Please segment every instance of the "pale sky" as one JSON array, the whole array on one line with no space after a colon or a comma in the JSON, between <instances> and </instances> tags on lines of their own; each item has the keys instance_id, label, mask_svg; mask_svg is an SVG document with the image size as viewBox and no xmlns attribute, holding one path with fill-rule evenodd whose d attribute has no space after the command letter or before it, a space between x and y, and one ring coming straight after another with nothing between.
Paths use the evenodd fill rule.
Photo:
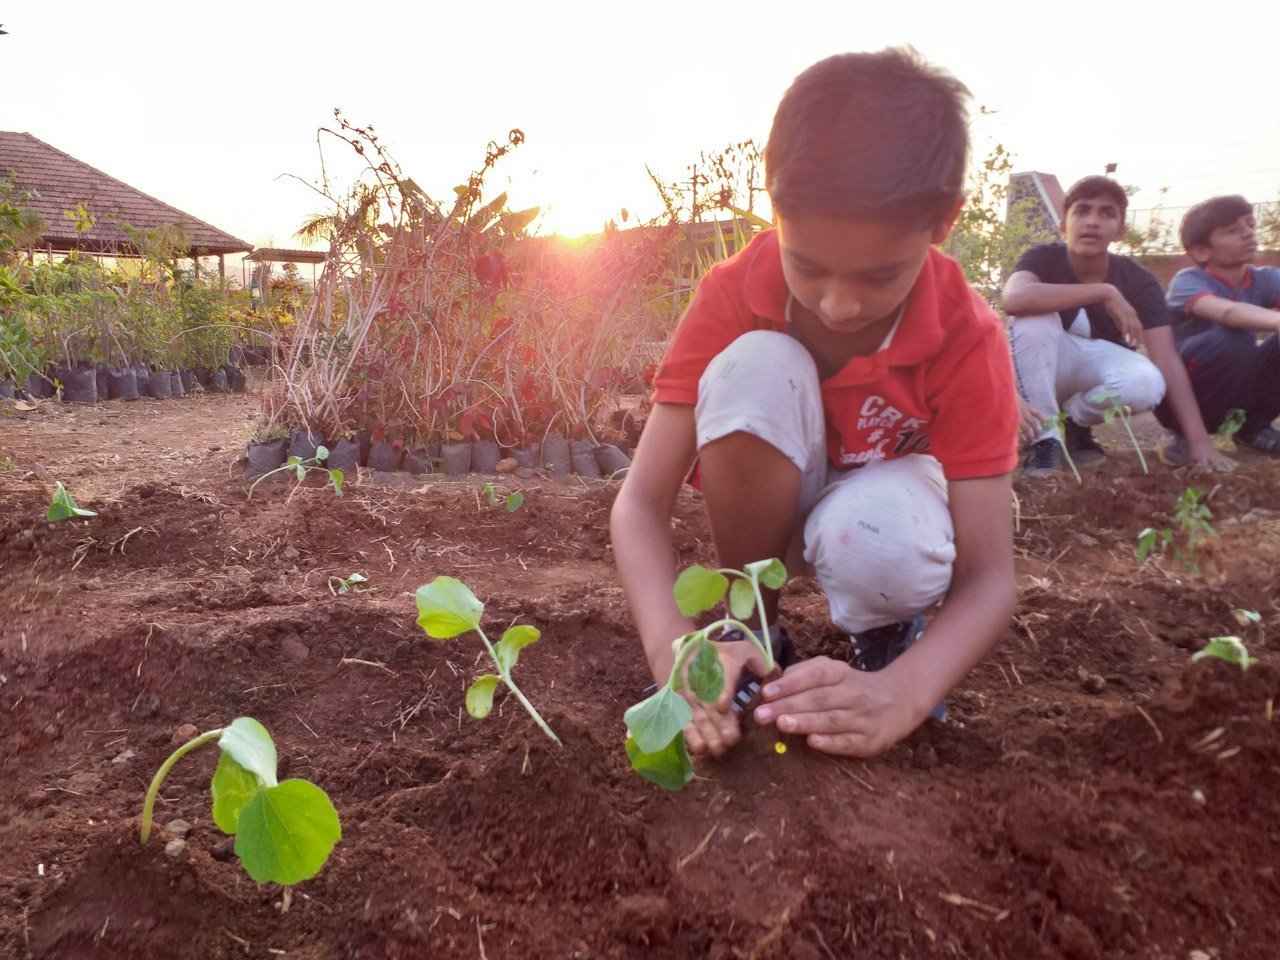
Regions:
<instances>
[{"instance_id":1,"label":"pale sky","mask_svg":"<svg viewBox=\"0 0 1280 960\"><path fill-rule=\"evenodd\" d=\"M1280 22L1275 1L1230 3L1229 15L1120 1L1049 5L1025 2L870 4L848 0L707 4L653 0L629 4L552 0L471 4L312 3L0 2L1 129L25 131L124 181L256 245L299 246L292 233L308 214L324 209L319 197L288 175L319 179L316 131L339 105L352 122L373 124L404 170L432 195L443 196L480 164L486 143L521 127L528 141L501 164L489 184L509 191L513 206L544 206L544 231L592 232L622 207L650 216L659 208L644 165L674 180L703 152L751 137L763 144L778 99L796 73L829 54L908 43L967 83L979 104L997 112L973 123L975 159L999 140L1015 155L1015 168L1054 172L1065 186L1116 161L1119 181L1140 187L1133 208L1164 205L1179 208L1216 193L1240 192L1255 201L1280 197L1280 99L1271 52ZM330 171L352 171L348 148L330 139L325 148Z\"/></svg>"}]
</instances>

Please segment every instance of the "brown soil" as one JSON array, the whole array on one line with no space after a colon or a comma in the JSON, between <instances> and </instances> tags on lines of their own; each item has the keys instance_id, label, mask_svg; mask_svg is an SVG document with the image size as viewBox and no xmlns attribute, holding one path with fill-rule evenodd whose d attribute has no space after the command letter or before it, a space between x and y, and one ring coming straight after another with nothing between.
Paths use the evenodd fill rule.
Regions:
<instances>
[{"instance_id":1,"label":"brown soil","mask_svg":"<svg viewBox=\"0 0 1280 960\"><path fill-rule=\"evenodd\" d=\"M951 715L873 762L830 760L794 743L780 756L764 731L678 794L666 794L629 773L620 716L648 681L610 563L606 520L613 487L526 480L527 505L514 515L483 505L475 482L389 485L364 477L339 500L321 486L263 485L248 503L234 465L252 398L201 398L3 413L0 427L0 956L18 958L798 958L1268 958L1280 937L1280 724L1271 719L1280 690L1280 469L1250 457L1235 476L1204 479L1219 536L1198 552L1196 573L1167 558L1136 568L1132 544L1141 527L1163 525L1188 476L1157 468L1146 478L1119 445L1108 467L1084 483L1019 484L1020 609L997 649L950 698ZM252 884L209 817L211 751L183 762L166 783L156 821L193 824L181 862L165 857L163 832L144 848L135 835L142 794L179 725L216 726L252 714L275 734L286 775L313 778L339 807L345 834L321 875L298 886L286 911L280 889ZM464 686L482 668L474 641L429 642L416 626L412 590L439 573L460 576L487 602L487 623L533 622L545 637L523 655L517 675L566 744L555 749L510 699L481 722L461 712ZM788 627L804 653L842 649L813 582L788 587ZM1261 662L1247 673L1218 662L1189 663L1189 652L1219 633L1240 633ZM708 559L706 525L693 495L680 503L681 560ZM98 518L52 525L42 519L56 477ZM378 591L331 597L326 577L362 571ZM1262 626L1236 624L1233 607L1259 611Z\"/></svg>"}]
</instances>

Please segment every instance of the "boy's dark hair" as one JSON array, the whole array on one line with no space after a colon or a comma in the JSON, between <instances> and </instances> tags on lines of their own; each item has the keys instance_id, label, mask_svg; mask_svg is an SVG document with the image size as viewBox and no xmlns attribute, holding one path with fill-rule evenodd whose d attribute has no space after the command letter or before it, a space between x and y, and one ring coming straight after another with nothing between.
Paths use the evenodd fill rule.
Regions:
<instances>
[{"instance_id":1,"label":"boy's dark hair","mask_svg":"<svg viewBox=\"0 0 1280 960\"><path fill-rule=\"evenodd\" d=\"M775 211L785 216L825 216L843 219L902 219L917 229L941 224L962 197L968 148L966 100L970 93L956 78L927 64L913 49L894 49L871 53L840 54L818 62L797 76L778 106L765 151L766 185Z\"/></svg>"},{"instance_id":2,"label":"boy's dark hair","mask_svg":"<svg viewBox=\"0 0 1280 960\"><path fill-rule=\"evenodd\" d=\"M1180 226L1180 238L1183 246L1189 253L1192 246L1206 244L1214 230L1232 225L1243 216L1252 216L1254 212L1253 206L1241 196L1237 195L1213 197L1190 208L1184 216Z\"/></svg>"},{"instance_id":3,"label":"boy's dark hair","mask_svg":"<svg viewBox=\"0 0 1280 960\"><path fill-rule=\"evenodd\" d=\"M1073 184L1064 196L1063 207L1063 217L1065 218L1071 207L1077 202L1084 200L1091 200L1101 196L1112 200L1117 204L1121 221L1125 220L1127 212L1128 196L1122 186L1114 180L1100 175L1092 175L1084 178Z\"/></svg>"}]
</instances>

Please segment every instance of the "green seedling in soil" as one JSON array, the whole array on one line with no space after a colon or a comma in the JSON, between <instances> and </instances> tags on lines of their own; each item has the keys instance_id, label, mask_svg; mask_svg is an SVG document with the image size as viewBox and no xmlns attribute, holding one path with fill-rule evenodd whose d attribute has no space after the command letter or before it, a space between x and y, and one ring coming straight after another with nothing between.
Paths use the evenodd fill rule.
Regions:
<instances>
[{"instance_id":1,"label":"green seedling in soil","mask_svg":"<svg viewBox=\"0 0 1280 960\"><path fill-rule=\"evenodd\" d=\"M525 499L523 492L517 491L507 494L499 493L497 484L488 481L483 488L483 493L490 507L496 507L500 504L504 506L508 513L512 513L520 509Z\"/></svg>"},{"instance_id":2,"label":"green seedling in soil","mask_svg":"<svg viewBox=\"0 0 1280 960\"><path fill-rule=\"evenodd\" d=\"M368 578L361 573L353 572L346 579L335 575L329 577L327 583L329 590L334 597L349 592L374 592L378 588L358 586L367 582Z\"/></svg>"},{"instance_id":3,"label":"green seedling in soil","mask_svg":"<svg viewBox=\"0 0 1280 960\"><path fill-rule=\"evenodd\" d=\"M1242 626L1246 626L1250 624L1261 626L1261 615L1256 611L1236 608L1231 611L1232 615Z\"/></svg>"},{"instance_id":4,"label":"green seedling in soil","mask_svg":"<svg viewBox=\"0 0 1280 960\"><path fill-rule=\"evenodd\" d=\"M750 563L741 571L730 569L715 570L695 565L682 572L673 587L677 605L685 616L696 616L719 605L728 592L730 615L673 641L674 662L668 679L655 694L629 708L623 716L628 732L625 749L635 772L668 790L680 790L695 775L682 732L693 718L691 703L682 694L686 684L691 695L702 703L714 703L721 695L725 682L724 670L713 637L736 627L759 650L767 675L775 670L771 632L765 617L761 586L779 590L787 576L784 565L777 558ZM760 610L759 635L743 622Z\"/></svg>"},{"instance_id":5,"label":"green seedling in soil","mask_svg":"<svg viewBox=\"0 0 1280 960\"><path fill-rule=\"evenodd\" d=\"M225 833L235 836L235 851L251 878L257 883L271 882L292 885L317 875L342 833L338 816L325 792L305 779L277 780L277 755L273 741L264 727L253 718L239 717L228 726L203 733L176 749L155 773L145 797L141 823L141 841L146 844L152 828L154 802L165 777L184 755L215 739L222 753L211 781L213 822Z\"/></svg>"},{"instance_id":6,"label":"green seedling in soil","mask_svg":"<svg viewBox=\"0 0 1280 960\"><path fill-rule=\"evenodd\" d=\"M61 482L58 481L46 515L46 521L55 522L78 517L88 517L97 516L96 512L80 508L71 497Z\"/></svg>"},{"instance_id":7,"label":"green seedling in soil","mask_svg":"<svg viewBox=\"0 0 1280 960\"><path fill-rule=\"evenodd\" d=\"M473 630L480 638L497 672L476 677L465 693L466 710L473 718L482 719L492 712L494 694L499 683L507 687L546 735L557 744L561 742L512 679L511 674L521 650L539 639L541 632L531 625L514 625L507 629L497 644L492 644L480 625L485 608L471 590L455 577L440 576L417 589L418 624L432 639L450 639Z\"/></svg>"},{"instance_id":8,"label":"green seedling in soil","mask_svg":"<svg viewBox=\"0 0 1280 960\"><path fill-rule=\"evenodd\" d=\"M1111 424L1118 418L1121 422L1138 456L1144 474L1149 474L1149 469L1143 451L1132 430L1130 418L1132 414L1131 408L1118 402L1119 395L1115 390L1103 389L1092 394L1091 401L1098 404L1109 403L1108 407L1104 412L1104 419L1107 424Z\"/></svg>"},{"instance_id":9,"label":"green seedling in soil","mask_svg":"<svg viewBox=\"0 0 1280 960\"><path fill-rule=\"evenodd\" d=\"M1234 452L1236 448L1234 437L1243 426L1246 418L1245 410L1238 408L1232 408L1227 414L1217 432L1218 436L1222 438L1224 448L1229 452Z\"/></svg>"},{"instance_id":10,"label":"green seedling in soil","mask_svg":"<svg viewBox=\"0 0 1280 960\"><path fill-rule=\"evenodd\" d=\"M1243 641L1238 636L1221 636L1211 638L1204 648L1192 655L1191 660L1195 662L1206 658L1216 658L1239 666L1243 672L1258 661L1250 656Z\"/></svg>"},{"instance_id":11,"label":"green seedling in soil","mask_svg":"<svg viewBox=\"0 0 1280 960\"><path fill-rule=\"evenodd\" d=\"M295 470L297 483L301 484L310 470L319 471L327 474L337 496L342 497L343 470L322 466L329 453L327 446L321 445L317 447L315 457L305 459L295 456L290 456L285 464L270 471L257 478L248 488L247 499L251 499L254 490L258 484L277 473Z\"/></svg>"},{"instance_id":12,"label":"green seedling in soil","mask_svg":"<svg viewBox=\"0 0 1280 960\"><path fill-rule=\"evenodd\" d=\"M1050 419L1057 425L1057 432L1055 438L1059 444L1068 465L1078 483L1082 483L1082 478L1065 442L1065 425L1068 415L1065 411L1061 411Z\"/></svg>"},{"instance_id":13,"label":"green seedling in soil","mask_svg":"<svg viewBox=\"0 0 1280 960\"><path fill-rule=\"evenodd\" d=\"M1153 553L1161 553L1170 546L1174 547L1175 558L1189 570L1195 571L1197 567L1193 558L1194 553L1208 538L1218 536L1209 521L1213 514L1202 501L1203 491L1189 487L1181 492L1175 502L1173 519L1177 527L1177 534L1170 528L1146 528L1138 534L1137 559L1140 565Z\"/></svg>"}]
</instances>

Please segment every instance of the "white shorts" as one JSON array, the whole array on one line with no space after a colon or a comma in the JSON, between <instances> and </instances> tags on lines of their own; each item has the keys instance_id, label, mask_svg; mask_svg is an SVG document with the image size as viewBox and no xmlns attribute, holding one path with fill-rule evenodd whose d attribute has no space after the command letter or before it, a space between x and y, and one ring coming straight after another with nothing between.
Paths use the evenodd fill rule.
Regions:
<instances>
[{"instance_id":1,"label":"white shorts","mask_svg":"<svg viewBox=\"0 0 1280 960\"><path fill-rule=\"evenodd\" d=\"M827 594L832 622L851 633L915 617L937 603L949 588L955 556L953 528L947 500L947 487L940 463L929 455L915 454L850 469L835 468L828 459L824 415L817 367L805 348L792 337L775 331L753 331L739 337L710 363L700 381L695 415L698 447L739 431L759 437L788 457L801 471L800 518L787 568L794 574L800 557Z\"/></svg>"}]
</instances>

